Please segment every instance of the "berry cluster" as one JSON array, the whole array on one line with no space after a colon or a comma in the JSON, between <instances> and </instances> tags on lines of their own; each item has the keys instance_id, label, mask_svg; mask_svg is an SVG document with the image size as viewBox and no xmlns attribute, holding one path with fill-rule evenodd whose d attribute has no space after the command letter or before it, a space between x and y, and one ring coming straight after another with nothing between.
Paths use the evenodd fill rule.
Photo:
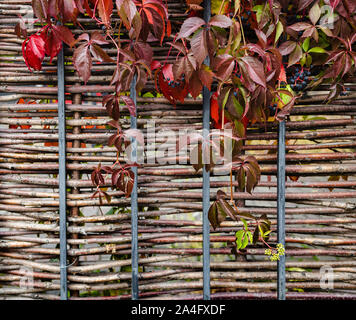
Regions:
<instances>
[{"instance_id":1,"label":"berry cluster","mask_svg":"<svg viewBox=\"0 0 356 320\"><path fill-rule=\"evenodd\" d=\"M285 249L283 245L284 244L279 243L278 242L277 247L274 251L274 249L266 249L265 252L266 255L270 256L270 260L272 261L275 261L280 260L280 256L281 256L285 255Z\"/></svg>"},{"instance_id":2,"label":"berry cluster","mask_svg":"<svg viewBox=\"0 0 356 320\"><path fill-rule=\"evenodd\" d=\"M350 88L344 88L344 89L340 94L340 96L346 96L348 92L349 90L350 92Z\"/></svg>"},{"instance_id":3,"label":"berry cluster","mask_svg":"<svg viewBox=\"0 0 356 320\"><path fill-rule=\"evenodd\" d=\"M178 81L172 80L169 78L166 79L166 82L167 80L169 86L173 88L180 87L181 85L185 83L185 75L183 72L181 79L177 80Z\"/></svg>"},{"instance_id":4,"label":"berry cluster","mask_svg":"<svg viewBox=\"0 0 356 320\"><path fill-rule=\"evenodd\" d=\"M302 91L305 89L312 78L312 74L311 71L304 68L296 67L291 74L287 79L288 84L290 84L292 90L297 91Z\"/></svg>"},{"instance_id":5,"label":"berry cluster","mask_svg":"<svg viewBox=\"0 0 356 320\"><path fill-rule=\"evenodd\" d=\"M275 116L277 111L277 105L276 103L272 105L269 105L268 107L269 112L270 110L270 115L273 116Z\"/></svg>"}]
</instances>

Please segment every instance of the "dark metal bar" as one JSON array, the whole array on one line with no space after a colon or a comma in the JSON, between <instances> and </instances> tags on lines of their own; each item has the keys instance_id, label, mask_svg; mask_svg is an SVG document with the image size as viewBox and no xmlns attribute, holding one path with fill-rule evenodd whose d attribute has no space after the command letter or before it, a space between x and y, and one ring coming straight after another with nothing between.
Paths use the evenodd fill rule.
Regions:
<instances>
[{"instance_id":1,"label":"dark metal bar","mask_svg":"<svg viewBox=\"0 0 356 320\"><path fill-rule=\"evenodd\" d=\"M286 153L285 142L286 125L284 120L279 123L278 144L278 153L277 176L277 237L277 241L285 246L285 180L286 176L285 171L286 167L285 158ZM280 257L278 264L277 289L277 296L278 300L286 300L286 290L285 267L285 255Z\"/></svg>"},{"instance_id":2,"label":"dark metal bar","mask_svg":"<svg viewBox=\"0 0 356 320\"><path fill-rule=\"evenodd\" d=\"M137 203L138 197L137 186L138 174L137 167L133 167L132 170L134 174L134 184L133 189L131 195L131 237L132 235L131 244L131 249L132 281L131 285L132 287L132 300L136 300L139 298L138 277L138 201ZM136 105L137 101L136 94L136 82L137 76L135 75L131 84L130 92L130 96ZM132 147L131 160L136 163L137 155L137 143L134 138L132 142ZM130 117L131 121L131 129L137 129L137 115L136 113L136 117L132 116ZM137 107L135 112L137 113Z\"/></svg>"},{"instance_id":3,"label":"dark metal bar","mask_svg":"<svg viewBox=\"0 0 356 320\"><path fill-rule=\"evenodd\" d=\"M68 300L67 277L67 234L66 210L67 212L66 203L66 139L65 106L65 91L64 68L64 58L63 47L58 55L57 61L58 77L58 130L59 152L59 195L60 237L60 290L61 300Z\"/></svg>"},{"instance_id":4,"label":"dark metal bar","mask_svg":"<svg viewBox=\"0 0 356 320\"><path fill-rule=\"evenodd\" d=\"M206 170L206 168L204 165L203 172L203 239L203 300L210 300L210 225L208 217L208 213L210 205L210 172ZM207 87L203 86L203 137L205 140L208 136L210 128L210 102L211 94ZM211 0L204 0L204 19L207 23L210 19L211 15ZM206 57L205 64L210 65L209 57ZM208 160L210 161L210 156Z\"/></svg>"}]
</instances>

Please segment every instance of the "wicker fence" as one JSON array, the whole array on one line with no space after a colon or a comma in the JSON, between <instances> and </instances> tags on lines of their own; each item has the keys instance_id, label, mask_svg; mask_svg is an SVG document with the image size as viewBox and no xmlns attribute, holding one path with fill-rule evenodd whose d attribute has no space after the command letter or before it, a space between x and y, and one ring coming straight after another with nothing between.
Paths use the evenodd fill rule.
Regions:
<instances>
[{"instance_id":1,"label":"wicker fence","mask_svg":"<svg viewBox=\"0 0 356 320\"><path fill-rule=\"evenodd\" d=\"M13 32L19 13L31 22L31 0L1 0L0 5L0 200L0 298L15 298L60 299L61 280L60 255L60 218L59 157L60 147L58 143L60 123L58 97L57 60L45 63L42 71L30 73L21 56L21 41ZM323 103L328 87L323 87L302 96L286 123L286 208L285 212L286 250L286 298L301 299L356 299L356 190L355 136L356 86L354 82L346 85L351 89L348 94L327 105ZM107 190L112 197L111 203L94 198L90 174L99 163L111 165L116 158L115 150L106 144L110 132L105 125L109 120L101 103L102 95L113 92L109 84L114 64L94 64L92 76L86 86L82 84L72 65L72 51L67 47L64 52L65 80L66 153L67 267L66 281L70 299L131 299L132 273L131 200L118 191ZM138 211L139 297L152 299L177 298L200 299L203 291L202 172L197 172L188 164L164 164L156 159L154 163L146 163L138 168ZM236 232L243 225L227 219L219 228L210 231L210 282L212 298L276 298L277 264L266 260L263 245L250 246L236 256L231 251ZM242 213L267 214L275 231L277 224L277 152L278 124L269 122L250 126L243 148L243 153L255 155L262 169L261 182L252 194L235 191L234 196ZM154 127L156 138L155 144L146 137L146 147L150 155L160 151L160 145L167 142L167 134L182 129L202 129L202 99L189 99L175 108L163 98L151 96L155 84L151 80L137 100L137 127L146 133ZM177 30L185 15L184 1L172 0L168 4L173 30ZM230 177L212 173L210 179L210 200L214 200L217 189L229 190ZM156 60L165 61L169 45L157 46L153 55ZM89 18L82 17L78 21L92 32L97 28ZM130 128L130 120L128 112L123 122ZM272 232L271 243L276 242L276 231ZM77 36L82 31L75 28L74 32ZM119 19L114 15L113 24ZM114 48L108 52L115 54Z\"/></svg>"}]
</instances>

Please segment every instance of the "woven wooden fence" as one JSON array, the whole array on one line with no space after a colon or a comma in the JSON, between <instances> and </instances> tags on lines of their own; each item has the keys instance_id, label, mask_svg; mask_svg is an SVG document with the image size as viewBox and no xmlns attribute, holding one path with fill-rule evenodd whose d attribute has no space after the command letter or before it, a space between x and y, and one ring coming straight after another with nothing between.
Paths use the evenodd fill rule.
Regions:
<instances>
[{"instance_id":1,"label":"woven wooden fence","mask_svg":"<svg viewBox=\"0 0 356 320\"><path fill-rule=\"evenodd\" d=\"M23 61L21 50L22 41L13 32L20 15L30 23L34 21L30 0L0 0L0 276L0 299L20 298L59 299L60 280L58 151L57 61L45 61L42 71L31 73ZM331 104L323 104L328 88L324 86L303 96L287 121L286 146L286 277L287 299L356 299L356 178L356 129L354 116L356 112L356 86L354 82L347 84L351 91ZM110 131L106 126L108 118L101 104L102 95L113 92L109 85L114 66L110 64L93 64L93 76L84 86L72 66L72 50L65 48L67 209L68 285L70 299L131 299L131 221L130 200L119 191L107 190L113 201L100 205L98 198L92 198L93 190L90 174L99 163L111 165L116 158L115 150L106 144ZM138 168L138 203L139 297L149 299L201 299L203 284L202 241L202 175L187 164L163 164L158 159L153 163L145 163ZM236 232L242 224L228 220L210 233L211 249L211 295L212 299L225 298L276 299L277 264L266 259L263 245L250 246L236 256L231 251ZM244 153L255 155L262 169L261 182L252 194L234 192L240 211L259 215L266 213L276 231L277 122L250 126L243 148ZM149 94L154 91L154 82L150 80L138 99L138 128L147 133L155 122L156 144L146 139L146 146L151 155L159 151L160 144L165 143L170 132L182 129L200 129L202 125L202 101L190 99L174 108L166 99ZM168 4L173 30L177 31L185 16L184 1L172 0ZM229 191L230 177L211 174L211 202L218 188ZM154 58L162 62L166 59L169 46L164 44L154 49ZM91 32L97 28L90 18L83 17L77 20ZM276 242L276 232L271 234L271 243ZM126 123L126 129L131 125L128 113ZM73 32L78 36L82 29L76 28ZM173 53L168 61L176 59ZM119 19L115 14L113 24ZM115 54L114 48L108 52Z\"/></svg>"}]
</instances>

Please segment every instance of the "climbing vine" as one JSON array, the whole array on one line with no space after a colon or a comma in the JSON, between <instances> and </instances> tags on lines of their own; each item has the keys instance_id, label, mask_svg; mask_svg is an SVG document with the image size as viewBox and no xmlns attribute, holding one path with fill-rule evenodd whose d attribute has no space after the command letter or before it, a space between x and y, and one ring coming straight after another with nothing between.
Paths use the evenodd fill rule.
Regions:
<instances>
[{"instance_id":1,"label":"climbing vine","mask_svg":"<svg viewBox=\"0 0 356 320\"><path fill-rule=\"evenodd\" d=\"M242 157L240 150L248 125L258 122L280 121L287 117L295 103L305 92L325 83L330 84L330 91L324 102L329 102L341 95L347 94L344 84L355 72L356 54L353 46L356 40L356 0L301 0L297 1L279 0L260 1L256 0L212 0L212 17L207 23L203 18L203 0L186 0L187 16L180 28L172 27L166 1L159 0L101 0L32 0L33 10L41 27L36 33L29 35L22 21L15 26L16 35L24 39L22 47L24 61L30 70L40 71L45 55L51 60L58 55L64 43L74 49L73 65L85 84L90 80L93 60L117 64L110 83L114 88L112 93L103 97L102 105L112 119L108 124L118 132L109 138L108 144L117 148L117 160L111 167L99 165L92 173L92 182L97 189L93 195L110 201L110 197L102 187L106 173L112 176L112 188L120 190L129 198L133 187L134 176L131 169L134 164L120 165L119 156L129 145L132 138L139 138L133 130L122 131L120 109L126 107L132 116L136 116L136 105L128 95L133 81L137 94L141 92L149 78L154 80L156 92L166 97L173 107L178 102L183 102L188 96L197 99L205 86L211 91L211 118L214 129L232 129L234 149L229 176L236 175L239 191L251 193L260 180L260 168L254 156ZM261 241L268 247L266 254L276 261L285 249L279 244L273 249L267 242L271 229L271 223L264 214L259 218L240 212L233 201L232 183L230 197L220 189L209 211L209 219L213 228L218 228L227 216L243 223L243 229L236 233L236 250L242 250L250 243ZM76 38L72 32L73 28L83 28L77 19L81 14L91 17L102 30L89 33L84 31ZM162 44L170 46L166 61L162 63L153 59L153 45ZM110 57L107 51L108 43L116 47L116 58ZM114 25L111 20L115 10L121 21ZM203 153L211 151L202 142L198 152ZM205 164L201 161L193 167L199 171ZM167 63L169 55L175 55L174 63ZM215 163L209 163L206 168L211 171Z\"/></svg>"}]
</instances>

